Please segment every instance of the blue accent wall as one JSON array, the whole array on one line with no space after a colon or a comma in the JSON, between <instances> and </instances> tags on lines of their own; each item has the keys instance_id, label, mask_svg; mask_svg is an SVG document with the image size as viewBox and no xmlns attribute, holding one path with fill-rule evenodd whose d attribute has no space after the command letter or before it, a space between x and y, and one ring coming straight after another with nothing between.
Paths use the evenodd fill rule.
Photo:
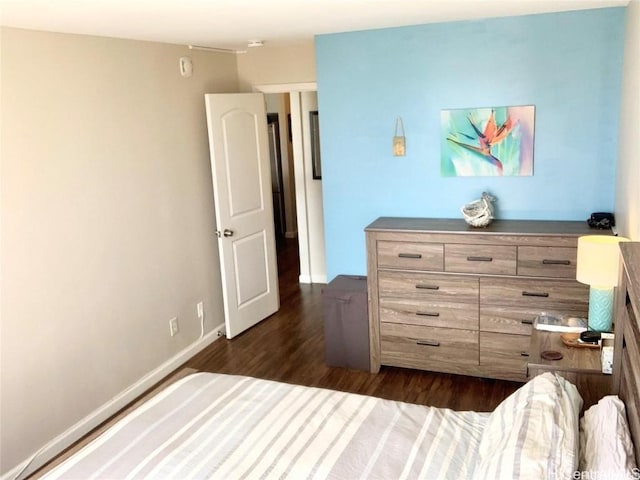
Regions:
<instances>
[{"instance_id":1,"label":"blue accent wall","mask_svg":"<svg viewBox=\"0 0 640 480\"><path fill-rule=\"evenodd\" d=\"M523 16L323 35L316 37L316 58L320 119L327 268L328 280L339 274L366 274L366 262L364 228L379 216L461 218L460 207L486 190L497 196L497 218L514 219L585 220L591 211L613 211L625 8L609 8L566 13ZM440 177L440 110L445 109L500 106L535 105L534 175L529 177ZM396 116L403 117L407 142L406 157L392 157L392 141Z\"/></svg>"}]
</instances>

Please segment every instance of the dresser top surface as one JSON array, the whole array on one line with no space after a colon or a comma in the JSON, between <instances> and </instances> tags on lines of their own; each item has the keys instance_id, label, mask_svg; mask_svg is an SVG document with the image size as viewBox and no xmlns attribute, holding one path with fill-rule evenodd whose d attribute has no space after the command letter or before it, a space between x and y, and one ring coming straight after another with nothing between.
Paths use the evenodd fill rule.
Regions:
<instances>
[{"instance_id":1,"label":"dresser top surface","mask_svg":"<svg viewBox=\"0 0 640 480\"><path fill-rule=\"evenodd\" d=\"M380 217L364 229L369 232L378 231L431 232L481 234L485 235L498 234L535 235L560 235L565 236L570 235L574 236L591 235L611 235L611 230L599 230L590 228L585 221L555 221L533 220L494 220L489 226L480 228L470 226L462 219L413 218L405 217Z\"/></svg>"}]
</instances>

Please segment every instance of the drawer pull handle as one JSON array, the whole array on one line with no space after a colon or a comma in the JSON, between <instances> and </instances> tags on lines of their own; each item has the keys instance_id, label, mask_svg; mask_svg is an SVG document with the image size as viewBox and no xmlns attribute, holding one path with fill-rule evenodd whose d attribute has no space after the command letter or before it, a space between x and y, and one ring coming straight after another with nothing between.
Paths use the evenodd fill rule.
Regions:
<instances>
[{"instance_id":1,"label":"drawer pull handle","mask_svg":"<svg viewBox=\"0 0 640 480\"><path fill-rule=\"evenodd\" d=\"M439 312L422 312L418 311L420 312L416 312L416 315L419 316L438 317L440 316Z\"/></svg>"},{"instance_id":2,"label":"drawer pull handle","mask_svg":"<svg viewBox=\"0 0 640 480\"><path fill-rule=\"evenodd\" d=\"M439 286L430 285L422 284L416 284L415 287L416 289L435 290L439 290Z\"/></svg>"},{"instance_id":3,"label":"drawer pull handle","mask_svg":"<svg viewBox=\"0 0 640 480\"><path fill-rule=\"evenodd\" d=\"M421 259L423 255L419 254L405 253L400 253L399 252L398 257L403 258L417 259Z\"/></svg>"},{"instance_id":4,"label":"drawer pull handle","mask_svg":"<svg viewBox=\"0 0 640 480\"><path fill-rule=\"evenodd\" d=\"M467 256L467 261L487 262L492 262L493 260L493 258L491 257L479 256Z\"/></svg>"},{"instance_id":5,"label":"drawer pull handle","mask_svg":"<svg viewBox=\"0 0 640 480\"><path fill-rule=\"evenodd\" d=\"M529 353L527 352L522 352L519 354L523 357L529 357Z\"/></svg>"},{"instance_id":6,"label":"drawer pull handle","mask_svg":"<svg viewBox=\"0 0 640 480\"><path fill-rule=\"evenodd\" d=\"M428 340L419 340L415 342L417 345L426 346L440 347L440 342L436 341Z\"/></svg>"},{"instance_id":7,"label":"drawer pull handle","mask_svg":"<svg viewBox=\"0 0 640 480\"><path fill-rule=\"evenodd\" d=\"M571 265L571 261L569 260L559 260L547 259L543 259L542 262L545 265Z\"/></svg>"},{"instance_id":8,"label":"drawer pull handle","mask_svg":"<svg viewBox=\"0 0 640 480\"><path fill-rule=\"evenodd\" d=\"M522 320L521 323L527 325L531 325L533 324L533 320L531 319L524 319L526 320Z\"/></svg>"},{"instance_id":9,"label":"drawer pull handle","mask_svg":"<svg viewBox=\"0 0 640 480\"><path fill-rule=\"evenodd\" d=\"M541 297L545 298L549 297L549 293L543 292L535 292L523 291L522 294L522 296L536 297Z\"/></svg>"}]
</instances>

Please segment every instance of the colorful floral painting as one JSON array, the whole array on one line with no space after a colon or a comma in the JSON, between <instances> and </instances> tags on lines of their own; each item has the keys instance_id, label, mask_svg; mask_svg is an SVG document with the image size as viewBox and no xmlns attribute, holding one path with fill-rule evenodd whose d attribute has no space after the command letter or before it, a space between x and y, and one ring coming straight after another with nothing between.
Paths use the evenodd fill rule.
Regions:
<instances>
[{"instance_id":1,"label":"colorful floral painting","mask_svg":"<svg viewBox=\"0 0 640 480\"><path fill-rule=\"evenodd\" d=\"M535 106L509 106L500 107L446 110L441 110L441 176L533 176L534 114Z\"/></svg>"}]
</instances>

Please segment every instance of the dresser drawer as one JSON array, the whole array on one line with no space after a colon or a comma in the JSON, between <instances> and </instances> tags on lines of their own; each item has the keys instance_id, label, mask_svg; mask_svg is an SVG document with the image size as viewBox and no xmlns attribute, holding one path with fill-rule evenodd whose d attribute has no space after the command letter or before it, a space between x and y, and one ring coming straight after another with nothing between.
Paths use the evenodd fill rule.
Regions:
<instances>
[{"instance_id":1,"label":"dresser drawer","mask_svg":"<svg viewBox=\"0 0 640 480\"><path fill-rule=\"evenodd\" d=\"M444 264L446 272L459 273L491 274L502 275L516 275L516 269L517 247L513 246L477 245L453 244L445 244L445 259Z\"/></svg>"},{"instance_id":2,"label":"dresser drawer","mask_svg":"<svg viewBox=\"0 0 640 480\"><path fill-rule=\"evenodd\" d=\"M379 297L384 298L406 298L438 303L451 302L478 305L478 277L456 277L448 275L443 275L423 273L380 271L378 278Z\"/></svg>"},{"instance_id":3,"label":"dresser drawer","mask_svg":"<svg viewBox=\"0 0 640 480\"><path fill-rule=\"evenodd\" d=\"M502 305L536 309L542 312L548 312L556 310L562 312L567 309L580 310L588 307L588 297L589 287L576 281L566 280L546 280L484 278L480 280L480 305Z\"/></svg>"},{"instance_id":4,"label":"dresser drawer","mask_svg":"<svg viewBox=\"0 0 640 480\"><path fill-rule=\"evenodd\" d=\"M457 303L433 301L430 302L412 299L392 298L382 297L379 304L381 322L462 329L479 330L477 296L476 303Z\"/></svg>"},{"instance_id":5,"label":"dresser drawer","mask_svg":"<svg viewBox=\"0 0 640 480\"><path fill-rule=\"evenodd\" d=\"M381 330L381 358L383 364L431 370L458 371L463 374L464 370L458 370L459 367L470 366L479 366L478 332L471 330L456 330L433 327L429 327L388 323L382 322L380 326Z\"/></svg>"},{"instance_id":6,"label":"dresser drawer","mask_svg":"<svg viewBox=\"0 0 640 480\"><path fill-rule=\"evenodd\" d=\"M565 247L538 247L520 246L518 249L517 274L525 276L540 276L575 279L576 270L577 248Z\"/></svg>"},{"instance_id":7,"label":"dresser drawer","mask_svg":"<svg viewBox=\"0 0 640 480\"><path fill-rule=\"evenodd\" d=\"M499 378L508 380L525 381L527 376L527 366L529 359L529 350L531 341L531 337L527 335L516 335L482 332L480 334L480 364L492 378Z\"/></svg>"},{"instance_id":8,"label":"dresser drawer","mask_svg":"<svg viewBox=\"0 0 640 480\"><path fill-rule=\"evenodd\" d=\"M443 244L438 243L405 242L391 241L378 241L377 246L378 268L443 271L443 256L444 248Z\"/></svg>"},{"instance_id":9,"label":"dresser drawer","mask_svg":"<svg viewBox=\"0 0 640 480\"><path fill-rule=\"evenodd\" d=\"M574 316L579 317L586 317L588 309L586 305L582 309L564 308L562 310L555 311L547 309L543 310L539 308L525 308L512 306L492 305L480 305L480 330L488 332L524 335L530 335L535 317L543 313Z\"/></svg>"}]
</instances>

